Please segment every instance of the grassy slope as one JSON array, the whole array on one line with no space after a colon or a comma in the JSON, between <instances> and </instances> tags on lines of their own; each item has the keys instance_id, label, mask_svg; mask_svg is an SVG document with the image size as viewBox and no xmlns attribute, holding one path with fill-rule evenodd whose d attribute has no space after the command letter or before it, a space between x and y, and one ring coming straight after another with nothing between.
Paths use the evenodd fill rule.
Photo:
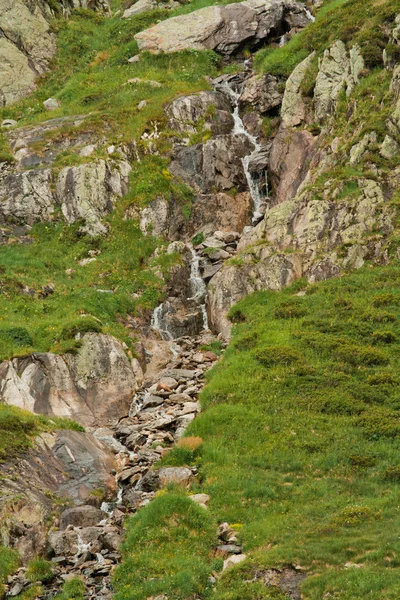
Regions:
<instances>
[{"instance_id":1,"label":"grassy slope","mask_svg":"<svg viewBox=\"0 0 400 600\"><path fill-rule=\"evenodd\" d=\"M398 378L400 297L397 284L400 272L398 263L390 267L373 269L368 266L356 274L308 288L306 297L294 296L302 283L280 293L267 292L255 294L232 309L231 318L238 323L228 352L210 376L210 382L202 394L203 414L191 425L187 436L201 436L205 442L194 454L179 447L168 456L164 464L195 464L200 466L200 484L197 490L211 494L209 521L234 523L249 559L243 565L221 576L214 592L194 568L183 583L169 584L190 557L190 551L177 540L175 527L191 508L190 504L172 509L174 526L168 508L176 492L172 490L158 498L149 542L156 547L158 538L168 539L169 577L165 577L164 555L156 552L149 568L135 576L133 567L140 561L143 547L133 543L146 520L148 507L128 523L125 560L116 577L117 600L165 593L169 598L184 599L195 593L220 600L249 600L287 597L253 579L262 569L294 564L309 575L301 587L305 600L332 598L340 600L397 599L400 586L397 498L400 484L399 443L399 383ZM318 55L336 38L361 45L369 70L350 100L358 103L351 118L346 117L348 101L343 95L332 134L354 143L370 130L377 131L379 143L384 139L384 125L394 101L389 92L390 75L382 69L383 30L400 10L400 3L351 0L333 0L325 3L314 25L298 35L285 48L261 50L256 57L256 68L285 77L314 48ZM355 169L348 169L345 145L337 169L328 177L345 182L342 197L352 197L358 176L367 174L367 163L373 161L386 170L396 166L379 160L378 144ZM306 80L304 93L311 95L316 73L314 64ZM197 557L202 565L212 557L216 540ZM318 195L325 182L324 175L314 188ZM193 536L199 535L201 527L193 527ZM209 565L220 569L220 561Z\"/></svg>"},{"instance_id":2,"label":"grassy slope","mask_svg":"<svg viewBox=\"0 0 400 600\"><path fill-rule=\"evenodd\" d=\"M400 293L398 287L400 264L382 268L366 267L356 274L308 287L305 297L295 296L300 286L280 292L259 292L232 308L231 318L237 323L231 344L221 363L214 368L201 398L204 412L190 427L187 435L203 437L203 445L194 454L178 448L167 457L168 464L199 464L201 482L197 489L211 495L210 508L203 520L234 523L248 558L243 565L223 575L211 597L220 600L284 598L258 583L248 583L260 569L293 564L310 574L301 587L306 600L333 598L342 600L375 599L397 599L400 587L398 494L400 489L399 436ZM207 598L204 581L192 570L189 583L171 586L163 579L165 554L156 552L139 578L131 567L142 559L143 545L134 543L151 511L155 514L149 543L155 546L159 540L168 540L169 567L177 575L179 563L190 560L192 550L181 543L174 528L193 509L186 505L167 511L174 495L170 491L156 500L169 517L159 518L156 506L147 508L129 522L126 547L127 558L117 577L117 600L166 593L169 598L183 599L196 592ZM208 548L202 548L201 561L209 561L215 542L211 539ZM204 525L191 528L193 537L199 535ZM346 567L346 563L355 563L362 568Z\"/></svg>"},{"instance_id":3,"label":"grassy slope","mask_svg":"<svg viewBox=\"0 0 400 600\"><path fill-rule=\"evenodd\" d=\"M173 182L167 170L168 161L156 156L144 156L143 161L134 165L129 194L118 203L118 209L109 217L110 233L106 238L93 239L80 236L78 227L68 227L60 223L36 225L32 232L35 242L27 247L14 244L0 248L0 359L28 353L33 350L63 352L76 346L74 336L77 330L101 330L115 335L130 345L130 339L120 322L120 317L155 308L162 293L163 281L156 273L160 271L166 275L170 265L177 260L177 256L164 256L149 260L160 241L143 235L134 220L124 220L125 209L131 205L141 207L159 195L174 196L190 213L191 193L185 186ZM185 52L170 56L144 56L138 64L128 64L127 59L138 51L133 36L136 32L167 16L168 11L157 11L123 21L118 17L107 19L82 9L68 21L55 24L59 31L59 51L52 71L41 83L36 93L20 103L2 110L0 118L18 118L20 126L39 123L49 117L41 102L51 96L58 98L63 106L50 117L88 114L80 129L105 140L90 160L106 156L105 148L112 143L118 145L138 140L140 152L146 149L139 136L146 130L152 130L153 121L165 121L163 106L175 96L207 88L208 84L204 77L216 73L216 57L212 52ZM56 168L79 163L83 160L69 151L57 158ZM101 250L101 255L90 265L81 268L76 262L87 257L90 250ZM126 82L134 77L161 82L159 89L145 83L131 85ZM40 297L41 287L50 283L55 284L55 293L44 299ZM168 149L168 131L155 142L161 152ZM66 125L59 133L53 134L44 142L49 143L57 137L73 135ZM24 286L37 291L33 297L22 293ZM136 106L143 100L147 101L146 107L139 111ZM98 292L97 289L112 290L114 294ZM83 321L81 315L92 317ZM65 273L72 268L73 274Z\"/></svg>"}]
</instances>

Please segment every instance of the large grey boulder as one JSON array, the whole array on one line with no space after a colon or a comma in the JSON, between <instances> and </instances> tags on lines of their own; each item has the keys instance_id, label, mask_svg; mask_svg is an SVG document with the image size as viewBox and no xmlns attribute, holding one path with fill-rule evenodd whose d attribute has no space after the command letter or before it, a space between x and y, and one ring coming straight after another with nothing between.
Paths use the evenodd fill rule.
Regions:
<instances>
[{"instance_id":1,"label":"large grey boulder","mask_svg":"<svg viewBox=\"0 0 400 600\"><path fill-rule=\"evenodd\" d=\"M189 49L203 50L208 49L214 50L224 55L229 55L233 54L245 45L254 46L274 35L277 29L287 29L304 27L310 19L302 3L291 0L247 0L243 2L221 6L210 6L193 12L168 19L135 35L136 40L141 51L147 50L155 53L164 52L169 53Z\"/></svg>"},{"instance_id":2,"label":"large grey boulder","mask_svg":"<svg viewBox=\"0 0 400 600\"><path fill-rule=\"evenodd\" d=\"M40 10L32 10L21 0L0 0L0 29L3 34L0 40L0 99L3 104L9 104L21 98L33 90L35 77L45 71L56 50L56 38L50 31L50 27Z\"/></svg>"},{"instance_id":3,"label":"large grey boulder","mask_svg":"<svg viewBox=\"0 0 400 600\"><path fill-rule=\"evenodd\" d=\"M3 223L10 221L24 224L31 225L39 221L47 221L51 219L54 212L54 198L51 189L52 175L51 170L47 169L27 171L20 173L12 173L6 174L2 179L0 176L0 219Z\"/></svg>"},{"instance_id":4,"label":"large grey boulder","mask_svg":"<svg viewBox=\"0 0 400 600\"><path fill-rule=\"evenodd\" d=\"M127 162L121 161L100 160L100 161L63 169L58 176L56 194L67 223L73 223L82 218L85 222L84 230L92 235L104 234L107 230L100 220L111 211L116 199L126 194L128 190L128 179L131 168Z\"/></svg>"},{"instance_id":5,"label":"large grey boulder","mask_svg":"<svg viewBox=\"0 0 400 600\"><path fill-rule=\"evenodd\" d=\"M183 133L196 133L198 130L198 123L200 119L204 122L203 127L212 131L213 135L228 134L233 128L234 123L232 115L232 110L230 102L224 94L214 91L204 91L197 94L179 97L170 103L166 109L166 113L169 118L169 126L176 131Z\"/></svg>"},{"instance_id":6,"label":"large grey boulder","mask_svg":"<svg viewBox=\"0 0 400 600\"><path fill-rule=\"evenodd\" d=\"M239 98L239 105L242 111L251 107L261 113L265 113L280 106L282 99L282 93L279 88L279 82L277 78L268 74L262 76L254 75L245 80L242 92Z\"/></svg>"},{"instance_id":7,"label":"large grey boulder","mask_svg":"<svg viewBox=\"0 0 400 600\"><path fill-rule=\"evenodd\" d=\"M115 338L102 334L88 333L83 338L81 347L76 355L68 354L63 357L50 353L36 353L26 358L9 360L0 364L0 401L35 413L73 419L85 426L98 426L105 425L127 414L133 394L136 388L136 380L130 364L121 345Z\"/></svg>"},{"instance_id":8,"label":"large grey boulder","mask_svg":"<svg viewBox=\"0 0 400 600\"><path fill-rule=\"evenodd\" d=\"M348 97L358 82L361 73L365 67L364 61L357 45L353 46L348 53L345 45L342 41L338 40L328 49L324 53L323 57L320 61L318 74L315 87L314 95L315 113L317 122L323 122L327 117L335 112L336 106L341 92L345 87Z\"/></svg>"},{"instance_id":9,"label":"large grey boulder","mask_svg":"<svg viewBox=\"0 0 400 600\"><path fill-rule=\"evenodd\" d=\"M315 52L313 52L300 63L294 70L289 77L286 83L282 104L281 113L281 125L286 128L300 125L305 120L306 114L306 108L301 89L301 85L307 72L315 57Z\"/></svg>"}]
</instances>

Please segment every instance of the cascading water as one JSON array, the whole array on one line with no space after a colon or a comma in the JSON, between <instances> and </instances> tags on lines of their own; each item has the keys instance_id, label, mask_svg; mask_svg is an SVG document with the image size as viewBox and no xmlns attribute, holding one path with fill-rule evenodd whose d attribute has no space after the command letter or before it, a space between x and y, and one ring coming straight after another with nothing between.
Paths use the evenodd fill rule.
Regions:
<instances>
[{"instance_id":1,"label":"cascading water","mask_svg":"<svg viewBox=\"0 0 400 600\"><path fill-rule=\"evenodd\" d=\"M239 99L242 91L236 91L229 81L225 81L220 87L221 91L226 93L232 100L234 110L232 114L234 121L233 135L241 135L246 137L250 142L254 149L250 154L241 159L250 194L253 202L253 214L252 221L255 225L264 215L268 198L268 189L267 172L265 172L266 192L264 196L261 192L260 177L254 177L249 168L250 162L262 149L262 147L255 137L247 131L240 115L239 108Z\"/></svg>"},{"instance_id":2,"label":"cascading water","mask_svg":"<svg viewBox=\"0 0 400 600\"><path fill-rule=\"evenodd\" d=\"M206 285L200 274L200 260L193 247L189 246L192 258L190 265L190 274L188 282L189 292L190 296L186 299L192 302L199 306L202 314L203 322L203 329L208 330L208 320L205 299L207 291L206 289ZM152 327L160 332L164 340L172 343L173 337L163 320L164 304L161 304L154 310L151 322ZM170 348L176 358L177 351L173 344L170 344Z\"/></svg>"},{"instance_id":3,"label":"cascading water","mask_svg":"<svg viewBox=\"0 0 400 600\"><path fill-rule=\"evenodd\" d=\"M192 255L190 279L189 280L189 287L191 295L190 300L194 300L197 302L201 302L201 308L203 319L203 329L205 330L209 329L207 312L205 303L205 299L207 291L206 285L200 274L200 260L193 247L189 247Z\"/></svg>"}]
</instances>

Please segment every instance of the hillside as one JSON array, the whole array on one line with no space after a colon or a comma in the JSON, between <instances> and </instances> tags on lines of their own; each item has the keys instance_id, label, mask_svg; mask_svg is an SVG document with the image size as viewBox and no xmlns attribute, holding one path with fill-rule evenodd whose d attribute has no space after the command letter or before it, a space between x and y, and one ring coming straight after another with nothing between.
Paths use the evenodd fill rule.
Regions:
<instances>
[{"instance_id":1,"label":"hillside","mask_svg":"<svg viewBox=\"0 0 400 600\"><path fill-rule=\"evenodd\" d=\"M397 599L400 587L397 500L400 483L398 405L399 303L400 0L247 0L243 2L124 0L0 0L0 430L4 435L0 445L0 597L129 600Z\"/></svg>"}]
</instances>

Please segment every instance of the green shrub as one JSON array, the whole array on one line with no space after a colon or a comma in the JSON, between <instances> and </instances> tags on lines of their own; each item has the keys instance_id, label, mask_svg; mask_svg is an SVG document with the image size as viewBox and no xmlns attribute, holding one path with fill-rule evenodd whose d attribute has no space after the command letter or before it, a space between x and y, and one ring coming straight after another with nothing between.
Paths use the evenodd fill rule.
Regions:
<instances>
[{"instance_id":1,"label":"green shrub","mask_svg":"<svg viewBox=\"0 0 400 600\"><path fill-rule=\"evenodd\" d=\"M281 366L287 366L299 362L301 358L297 351L290 346L268 346L260 349L253 353L254 358L265 367Z\"/></svg>"},{"instance_id":2,"label":"green shrub","mask_svg":"<svg viewBox=\"0 0 400 600\"><path fill-rule=\"evenodd\" d=\"M367 382L369 385L374 386L386 385L387 386L392 386L397 384L396 380L393 377L390 373L378 373L368 377Z\"/></svg>"},{"instance_id":3,"label":"green shrub","mask_svg":"<svg viewBox=\"0 0 400 600\"><path fill-rule=\"evenodd\" d=\"M65 340L73 338L78 334L84 335L86 333L91 332L100 333L102 330L102 326L100 322L96 319L92 317L84 317L78 318L64 326L61 333L61 339Z\"/></svg>"},{"instance_id":4,"label":"green shrub","mask_svg":"<svg viewBox=\"0 0 400 600\"><path fill-rule=\"evenodd\" d=\"M379 514L367 506L348 506L341 510L334 519L333 522L336 525L347 527L356 527L362 524L363 522L378 518Z\"/></svg>"},{"instance_id":5,"label":"green shrub","mask_svg":"<svg viewBox=\"0 0 400 600\"><path fill-rule=\"evenodd\" d=\"M395 465L397 466L391 466L386 468L383 473L383 477L385 480L400 484L400 465Z\"/></svg>"},{"instance_id":6,"label":"green shrub","mask_svg":"<svg viewBox=\"0 0 400 600\"><path fill-rule=\"evenodd\" d=\"M354 454L349 456L349 460L351 465L358 468L367 468L375 466L377 462L375 457L366 455Z\"/></svg>"},{"instance_id":7,"label":"green shrub","mask_svg":"<svg viewBox=\"0 0 400 600\"><path fill-rule=\"evenodd\" d=\"M274 314L275 318L281 319L285 319L300 318L307 314L307 307L303 305L299 302L293 301L287 301L275 307Z\"/></svg>"},{"instance_id":8,"label":"green shrub","mask_svg":"<svg viewBox=\"0 0 400 600\"><path fill-rule=\"evenodd\" d=\"M397 336L391 331L378 331L372 333L372 342L375 344L391 344L397 341Z\"/></svg>"},{"instance_id":9,"label":"green shrub","mask_svg":"<svg viewBox=\"0 0 400 600\"><path fill-rule=\"evenodd\" d=\"M40 557L37 557L29 562L28 567L26 574L27 579L32 582L47 582L52 580L54 576L52 563Z\"/></svg>"},{"instance_id":10,"label":"green shrub","mask_svg":"<svg viewBox=\"0 0 400 600\"><path fill-rule=\"evenodd\" d=\"M201 232L197 234L192 238L192 242L193 246L195 246L199 245L204 241L205 237L203 232Z\"/></svg>"},{"instance_id":11,"label":"green shrub","mask_svg":"<svg viewBox=\"0 0 400 600\"><path fill-rule=\"evenodd\" d=\"M244 313L239 307L235 306L228 311L227 318L233 323L241 323L246 321L246 317Z\"/></svg>"},{"instance_id":12,"label":"green shrub","mask_svg":"<svg viewBox=\"0 0 400 600\"><path fill-rule=\"evenodd\" d=\"M399 415L396 411L392 411L383 407L371 407L360 416L358 422L367 436L373 439L377 439L381 437L396 438L400 435L400 422Z\"/></svg>"},{"instance_id":13,"label":"green shrub","mask_svg":"<svg viewBox=\"0 0 400 600\"><path fill-rule=\"evenodd\" d=\"M381 351L373 348L357 346L350 344L339 346L335 349L334 354L335 358L355 366L364 366L387 365L389 362L389 358Z\"/></svg>"},{"instance_id":14,"label":"green shrub","mask_svg":"<svg viewBox=\"0 0 400 600\"><path fill-rule=\"evenodd\" d=\"M28 347L33 345L33 341L31 336L25 327L12 327L10 328L4 328L0 329L0 338L4 336L10 340L18 346L28 346Z\"/></svg>"},{"instance_id":15,"label":"green shrub","mask_svg":"<svg viewBox=\"0 0 400 600\"><path fill-rule=\"evenodd\" d=\"M383 306L396 305L396 306L400 304L400 297L391 293L388 293L379 295L373 297L373 301L372 303L374 307L378 308Z\"/></svg>"}]
</instances>

